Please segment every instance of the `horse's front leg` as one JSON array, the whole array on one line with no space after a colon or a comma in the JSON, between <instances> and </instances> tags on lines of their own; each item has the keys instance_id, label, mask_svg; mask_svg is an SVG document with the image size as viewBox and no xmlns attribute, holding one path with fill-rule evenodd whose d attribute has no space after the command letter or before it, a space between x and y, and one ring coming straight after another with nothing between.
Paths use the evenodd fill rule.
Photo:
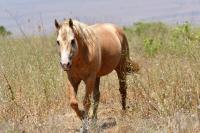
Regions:
<instances>
[{"instance_id":1,"label":"horse's front leg","mask_svg":"<svg viewBox=\"0 0 200 133\"><path fill-rule=\"evenodd\" d=\"M96 76L91 76L87 78L85 82L86 86L86 91L85 96L83 102L84 110L87 117L88 113L88 112L90 108L91 102L91 97L93 90L95 86Z\"/></svg>"},{"instance_id":2,"label":"horse's front leg","mask_svg":"<svg viewBox=\"0 0 200 133\"><path fill-rule=\"evenodd\" d=\"M69 92L70 105L72 108L76 113L78 117L82 120L83 120L83 112L79 109L78 105L78 101L76 97L79 84L80 84L80 80L75 80L70 77L67 78L69 79L68 86L69 89L68 94Z\"/></svg>"},{"instance_id":3,"label":"horse's front leg","mask_svg":"<svg viewBox=\"0 0 200 133\"><path fill-rule=\"evenodd\" d=\"M84 81L86 85L86 91L85 96L83 102L84 109L84 113L83 128L85 130L87 130L89 125L87 124L89 124L88 121L88 113L90 108L91 102L91 97L94 87L95 87L96 75L92 76L90 76Z\"/></svg>"},{"instance_id":4,"label":"horse's front leg","mask_svg":"<svg viewBox=\"0 0 200 133\"><path fill-rule=\"evenodd\" d=\"M98 77L96 78L95 87L93 91L93 100L94 98L93 112L92 119L95 120L97 120L97 111L99 103L100 97L100 92L99 87L100 81L100 77Z\"/></svg>"}]
</instances>

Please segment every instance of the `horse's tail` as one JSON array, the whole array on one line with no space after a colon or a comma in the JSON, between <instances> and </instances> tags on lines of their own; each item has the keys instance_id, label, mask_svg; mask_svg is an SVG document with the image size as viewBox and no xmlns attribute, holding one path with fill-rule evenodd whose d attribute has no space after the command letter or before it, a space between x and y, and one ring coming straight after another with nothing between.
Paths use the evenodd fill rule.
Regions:
<instances>
[{"instance_id":1,"label":"horse's tail","mask_svg":"<svg viewBox=\"0 0 200 133\"><path fill-rule=\"evenodd\" d=\"M126 36L125 35L124 33L123 37L124 35L123 39L123 43L124 42L127 48L126 51L126 72L129 73L135 73L139 71L140 69L140 67L138 63L134 61L133 62L130 58L129 51L128 41Z\"/></svg>"},{"instance_id":2,"label":"horse's tail","mask_svg":"<svg viewBox=\"0 0 200 133\"><path fill-rule=\"evenodd\" d=\"M134 61L133 62L130 58L129 51L129 47L127 38L123 30L124 29L122 29L118 27L117 26L118 32L118 37L120 38L122 45L122 55L124 60L125 58L125 71L128 73L135 73L139 71L140 69L140 68L139 64Z\"/></svg>"},{"instance_id":3,"label":"horse's tail","mask_svg":"<svg viewBox=\"0 0 200 133\"><path fill-rule=\"evenodd\" d=\"M126 69L127 73L135 73L139 71L140 69L140 68L139 64L134 61L133 61L129 59L127 62Z\"/></svg>"}]
</instances>

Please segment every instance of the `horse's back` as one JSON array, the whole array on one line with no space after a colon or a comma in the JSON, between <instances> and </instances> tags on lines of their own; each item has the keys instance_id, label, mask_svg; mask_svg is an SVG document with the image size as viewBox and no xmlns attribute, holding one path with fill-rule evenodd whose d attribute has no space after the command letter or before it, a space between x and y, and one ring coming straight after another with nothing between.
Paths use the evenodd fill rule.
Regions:
<instances>
[{"instance_id":1,"label":"horse's back","mask_svg":"<svg viewBox=\"0 0 200 133\"><path fill-rule=\"evenodd\" d=\"M119 63L121 57L122 49L122 43L123 33L122 29L112 24L97 24L90 26L93 28L98 39L98 45L100 45L101 51L101 65L100 69L97 74L98 76L102 76L107 74L113 71Z\"/></svg>"}]
</instances>

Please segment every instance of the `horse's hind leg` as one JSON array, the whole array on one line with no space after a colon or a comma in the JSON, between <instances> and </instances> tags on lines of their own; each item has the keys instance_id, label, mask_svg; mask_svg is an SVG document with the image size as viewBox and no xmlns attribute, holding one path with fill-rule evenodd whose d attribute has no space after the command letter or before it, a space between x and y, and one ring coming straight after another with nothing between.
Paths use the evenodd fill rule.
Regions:
<instances>
[{"instance_id":1,"label":"horse's hind leg","mask_svg":"<svg viewBox=\"0 0 200 133\"><path fill-rule=\"evenodd\" d=\"M93 113L92 117L93 119L97 119L97 111L99 103L100 95L99 87L100 81L100 77L98 77L96 78L95 87L93 91L93 97L94 101L93 108Z\"/></svg>"},{"instance_id":2,"label":"horse's hind leg","mask_svg":"<svg viewBox=\"0 0 200 133\"><path fill-rule=\"evenodd\" d=\"M126 108L126 104L127 90L126 75L126 63L123 63L121 62L116 69L117 74L119 82L119 90L121 95L122 109L125 110Z\"/></svg>"}]
</instances>

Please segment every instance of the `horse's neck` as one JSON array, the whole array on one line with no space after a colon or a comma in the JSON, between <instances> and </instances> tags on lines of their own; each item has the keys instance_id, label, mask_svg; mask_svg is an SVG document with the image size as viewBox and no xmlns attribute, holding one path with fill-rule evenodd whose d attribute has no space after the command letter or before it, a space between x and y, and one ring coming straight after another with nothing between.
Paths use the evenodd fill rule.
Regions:
<instances>
[{"instance_id":1,"label":"horse's neck","mask_svg":"<svg viewBox=\"0 0 200 133\"><path fill-rule=\"evenodd\" d=\"M87 62L88 58L89 51L88 53L89 49L89 46L83 43L83 41L79 38L77 38L78 48L78 53L75 58L75 62L73 62L77 64Z\"/></svg>"},{"instance_id":2,"label":"horse's neck","mask_svg":"<svg viewBox=\"0 0 200 133\"><path fill-rule=\"evenodd\" d=\"M89 36L86 34L89 34L84 32L89 29L87 29L88 26L83 24L78 26L82 26L82 27L78 29L79 28L76 28L75 35L78 42L77 41L78 45L78 50L79 48L77 57L80 61L81 58L81 61L85 61L87 64L87 62L89 59L91 53L90 52L91 46L92 45L88 44L86 36L87 37Z\"/></svg>"},{"instance_id":3,"label":"horse's neck","mask_svg":"<svg viewBox=\"0 0 200 133\"><path fill-rule=\"evenodd\" d=\"M84 27L80 28L78 30L78 27L75 33L76 38L78 42L78 45L80 54L86 54L85 51L86 50L88 49L88 43L87 45L85 40L86 38L85 39L86 35L85 36L86 32L85 34L84 31L86 27L82 28Z\"/></svg>"}]
</instances>

